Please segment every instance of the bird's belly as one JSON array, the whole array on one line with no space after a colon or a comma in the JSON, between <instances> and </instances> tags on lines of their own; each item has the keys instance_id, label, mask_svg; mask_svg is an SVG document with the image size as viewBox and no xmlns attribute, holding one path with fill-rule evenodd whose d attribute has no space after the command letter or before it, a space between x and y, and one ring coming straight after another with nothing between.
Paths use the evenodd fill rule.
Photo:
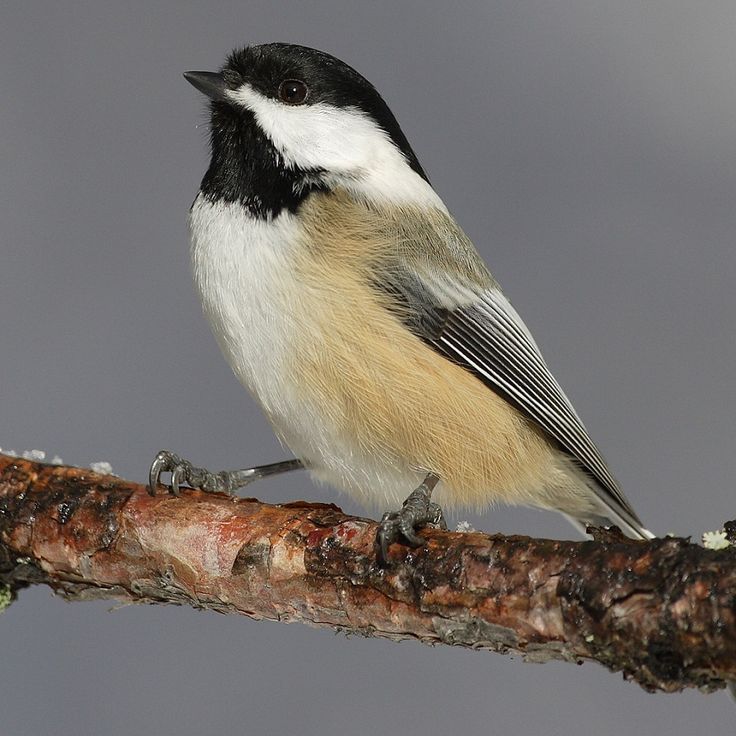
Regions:
<instances>
[{"instance_id":1,"label":"bird's belly","mask_svg":"<svg viewBox=\"0 0 736 736\"><path fill-rule=\"evenodd\" d=\"M388 462L358 446L351 435L342 431L332 403L321 394L319 381L316 386L310 368L316 360L328 359L329 346L323 335L325 302L322 290L305 283L299 276L299 259L295 257L293 228L288 216L281 215L279 224L258 222L244 216L235 205L211 204L200 196L193 205L191 217L193 275L205 312L223 354L241 383L248 389L261 406L280 439L308 466L315 478L356 494L366 502L384 506L398 504L418 481L420 473L399 462Z\"/></svg>"}]
</instances>

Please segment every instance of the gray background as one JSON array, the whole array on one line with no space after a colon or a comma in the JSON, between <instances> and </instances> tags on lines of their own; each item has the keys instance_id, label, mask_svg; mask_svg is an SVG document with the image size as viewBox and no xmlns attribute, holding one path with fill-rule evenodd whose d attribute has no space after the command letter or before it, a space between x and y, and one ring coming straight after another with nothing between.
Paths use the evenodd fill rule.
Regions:
<instances>
[{"instance_id":1,"label":"gray background","mask_svg":"<svg viewBox=\"0 0 736 736\"><path fill-rule=\"evenodd\" d=\"M352 63L383 91L442 196L481 250L526 320L644 520L654 531L698 534L734 516L734 411L736 228L736 6L731 2L435 2L124 2L8 2L0 10L0 445L20 450L38 447L78 465L108 459L118 474L141 481L156 450L166 446L215 469L284 458L267 424L225 365L207 328L190 282L185 215L206 165L204 101L180 77L185 69L215 69L232 46L281 39L320 47ZM650 695L593 664L533 666L502 656L336 636L328 632L171 608L127 607L108 614L108 604L66 604L41 589L28 591L0 619L0 736L59 734L366 733L583 734L730 732L736 712L725 694ZM550 513L503 509L471 521L481 528L553 536L575 535L562 518ZM257 485L255 494L274 502L304 497L356 505L296 475Z\"/></svg>"}]
</instances>

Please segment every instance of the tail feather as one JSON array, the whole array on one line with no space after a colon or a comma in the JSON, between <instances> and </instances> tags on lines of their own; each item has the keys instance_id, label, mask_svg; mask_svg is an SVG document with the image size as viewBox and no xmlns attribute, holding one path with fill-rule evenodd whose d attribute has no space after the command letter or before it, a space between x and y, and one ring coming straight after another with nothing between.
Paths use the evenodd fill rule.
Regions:
<instances>
[{"instance_id":1,"label":"tail feather","mask_svg":"<svg viewBox=\"0 0 736 736\"><path fill-rule=\"evenodd\" d=\"M634 539L649 540L656 538L654 534L643 526L639 520L634 518L625 518L612 513L609 515L590 515L583 518L578 518L568 514L564 514L569 521L580 531L586 535L586 526L599 526L606 527L615 525L619 527L625 535Z\"/></svg>"}]
</instances>

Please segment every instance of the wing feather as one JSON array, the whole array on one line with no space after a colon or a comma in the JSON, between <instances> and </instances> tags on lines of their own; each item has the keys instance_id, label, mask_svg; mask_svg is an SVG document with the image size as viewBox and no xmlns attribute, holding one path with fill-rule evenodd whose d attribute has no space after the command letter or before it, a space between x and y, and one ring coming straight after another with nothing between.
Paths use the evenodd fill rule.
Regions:
<instances>
[{"instance_id":1,"label":"wing feather","mask_svg":"<svg viewBox=\"0 0 736 736\"><path fill-rule=\"evenodd\" d=\"M569 400L549 369L536 343L520 316L495 283L480 289L471 290L466 282L454 289L456 293L470 293L471 297L448 309L447 289L440 294L432 280L422 278L415 270L399 279L395 271L388 291L400 304L399 312L407 325L428 344L449 359L469 370L488 386L499 393L552 437L595 482L594 487L604 507L610 511L612 519L633 533L643 536L648 534L622 492L619 485Z\"/></svg>"},{"instance_id":2,"label":"wing feather","mask_svg":"<svg viewBox=\"0 0 736 736\"><path fill-rule=\"evenodd\" d=\"M612 497L616 504L633 513L598 449L591 439L569 400L551 373L523 323L500 291L495 290L482 294L478 304L452 311L445 324L445 328L437 341L447 353L463 354L463 362L486 381L512 399L513 403L555 439Z\"/></svg>"}]
</instances>

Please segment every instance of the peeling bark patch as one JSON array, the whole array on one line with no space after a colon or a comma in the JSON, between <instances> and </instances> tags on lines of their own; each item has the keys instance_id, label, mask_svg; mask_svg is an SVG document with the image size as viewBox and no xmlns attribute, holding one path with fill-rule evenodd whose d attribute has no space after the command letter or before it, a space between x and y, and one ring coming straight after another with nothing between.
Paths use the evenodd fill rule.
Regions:
<instances>
[{"instance_id":1,"label":"peeling bark patch","mask_svg":"<svg viewBox=\"0 0 736 736\"><path fill-rule=\"evenodd\" d=\"M249 544L243 545L238 552L232 567L232 575L241 575L253 570L255 570L264 575L268 574L271 546L269 542L260 542L253 544Z\"/></svg>"},{"instance_id":2,"label":"peeling bark patch","mask_svg":"<svg viewBox=\"0 0 736 736\"><path fill-rule=\"evenodd\" d=\"M519 639L513 629L493 624L477 619L471 619L465 622L450 621L443 619L434 619L435 627L440 638L443 643L479 648L488 649L501 653L506 653L511 650L519 650Z\"/></svg>"}]
</instances>

